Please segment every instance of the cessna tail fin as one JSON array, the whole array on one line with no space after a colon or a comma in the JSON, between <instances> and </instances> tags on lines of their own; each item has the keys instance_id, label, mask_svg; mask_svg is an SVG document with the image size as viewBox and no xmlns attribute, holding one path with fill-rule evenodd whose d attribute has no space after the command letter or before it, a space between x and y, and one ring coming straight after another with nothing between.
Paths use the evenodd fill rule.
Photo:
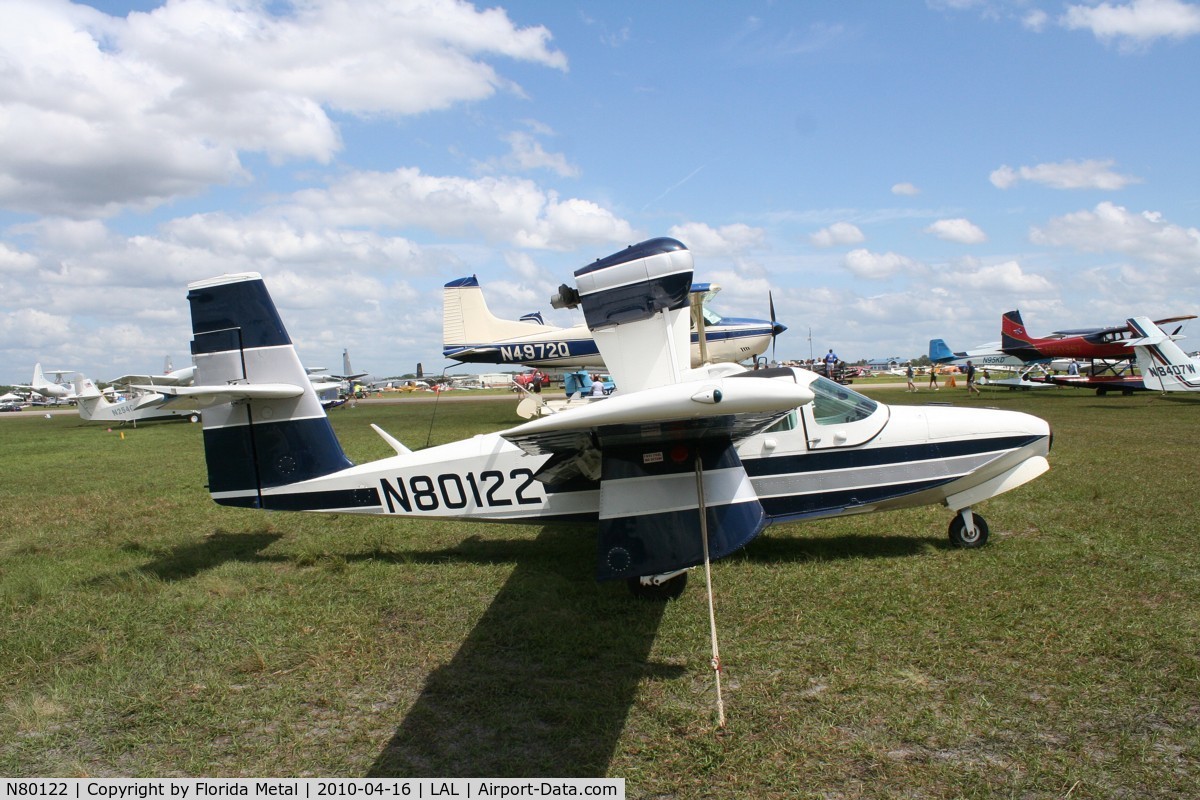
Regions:
<instances>
[{"instance_id":1,"label":"cessna tail fin","mask_svg":"<svg viewBox=\"0 0 1200 800\"><path fill-rule=\"evenodd\" d=\"M1127 319L1130 329L1136 337L1127 343L1135 348L1137 364L1146 388L1161 391L1200 391L1200 360L1188 356L1170 337L1146 316Z\"/></svg>"},{"instance_id":2,"label":"cessna tail fin","mask_svg":"<svg viewBox=\"0 0 1200 800\"><path fill-rule=\"evenodd\" d=\"M489 309L476 275L458 279L445 284L443 291L443 351L446 358L453 358L461 351L503 340L515 338L544 331L544 325L530 321L507 320L495 316Z\"/></svg>"},{"instance_id":3,"label":"cessna tail fin","mask_svg":"<svg viewBox=\"0 0 1200 800\"><path fill-rule=\"evenodd\" d=\"M188 284L193 331L192 352L196 366L195 385L169 393L185 395L207 407L202 417L210 493L219 504L254 507L285 508L286 497L263 497L263 489L296 483L353 467L342 450L259 273L241 273Z\"/></svg>"},{"instance_id":4,"label":"cessna tail fin","mask_svg":"<svg viewBox=\"0 0 1200 800\"><path fill-rule=\"evenodd\" d=\"M1012 310L1002 315L1001 338L1001 350L1006 353L1030 362L1042 356L1033 343L1033 339L1026 330L1019 310Z\"/></svg>"}]
</instances>

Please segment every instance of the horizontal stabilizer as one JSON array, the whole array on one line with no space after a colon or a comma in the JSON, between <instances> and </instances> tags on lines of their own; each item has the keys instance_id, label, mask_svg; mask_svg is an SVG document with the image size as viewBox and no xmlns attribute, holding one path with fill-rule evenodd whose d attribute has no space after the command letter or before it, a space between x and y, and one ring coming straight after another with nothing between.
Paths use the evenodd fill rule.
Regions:
<instances>
[{"instance_id":1,"label":"horizontal stabilizer","mask_svg":"<svg viewBox=\"0 0 1200 800\"><path fill-rule=\"evenodd\" d=\"M169 386L139 385L134 388L171 396L164 404L165 408L183 407L200 409L241 400L266 400L287 399L301 396L305 390L301 387L293 384L277 383L273 384L233 384L173 387Z\"/></svg>"},{"instance_id":2,"label":"horizontal stabilizer","mask_svg":"<svg viewBox=\"0 0 1200 800\"><path fill-rule=\"evenodd\" d=\"M1131 332L1138 338L1129 339L1127 343L1130 347L1157 345L1169 339L1168 335L1146 316L1127 319L1127 323Z\"/></svg>"}]
</instances>

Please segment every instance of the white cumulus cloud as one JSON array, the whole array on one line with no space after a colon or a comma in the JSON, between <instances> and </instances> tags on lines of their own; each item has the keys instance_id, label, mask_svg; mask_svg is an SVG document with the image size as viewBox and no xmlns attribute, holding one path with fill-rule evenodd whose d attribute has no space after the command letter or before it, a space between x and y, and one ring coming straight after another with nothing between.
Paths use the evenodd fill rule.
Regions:
<instances>
[{"instance_id":1,"label":"white cumulus cloud","mask_svg":"<svg viewBox=\"0 0 1200 800\"><path fill-rule=\"evenodd\" d=\"M342 146L332 111L362 115L411 115L487 98L499 91L520 92L520 88L497 73L488 59L505 58L565 71L566 57L549 46L550 33L541 26L518 28L501 9L481 10L456 0L378 0L368 3L329 0L277 3L188 0L117 18L79 4L23 1L6 3L0 34L0 205L15 210L80 216L112 214L125 207L146 208L208 187L247 179L241 153L262 153L275 162L298 158L326 164Z\"/></svg>"},{"instance_id":2,"label":"white cumulus cloud","mask_svg":"<svg viewBox=\"0 0 1200 800\"><path fill-rule=\"evenodd\" d=\"M588 244L608 244L634 241L632 225L593 201L577 198L563 199L528 179L487 176L475 179L456 176L427 175L416 168L403 168L388 172L358 172L345 175L327 188L298 191L279 212L299 220L308 219L336 227L380 226L385 227L419 227L444 235L459 235L470 230L491 240L521 247L562 250Z\"/></svg>"},{"instance_id":3,"label":"white cumulus cloud","mask_svg":"<svg viewBox=\"0 0 1200 800\"><path fill-rule=\"evenodd\" d=\"M938 220L923 230L932 234L943 240L964 244L979 244L987 241L987 236L982 229L964 218Z\"/></svg>"},{"instance_id":4,"label":"white cumulus cloud","mask_svg":"<svg viewBox=\"0 0 1200 800\"><path fill-rule=\"evenodd\" d=\"M898 273L914 271L920 268L920 264L911 258L891 252L883 253L875 253L865 249L857 249L847 253L843 260L843 265L854 275L859 278L876 280L888 278Z\"/></svg>"},{"instance_id":5,"label":"white cumulus cloud","mask_svg":"<svg viewBox=\"0 0 1200 800\"><path fill-rule=\"evenodd\" d=\"M824 248L833 246L862 243L866 238L861 230L852 223L844 222L837 222L810 235L810 242L815 246Z\"/></svg>"},{"instance_id":6,"label":"white cumulus cloud","mask_svg":"<svg viewBox=\"0 0 1200 800\"><path fill-rule=\"evenodd\" d=\"M754 227L741 223L735 223L714 228L705 223L697 222L690 222L673 226L668 230L668 235L681 241L698 256L724 256L737 255L762 244L765 232L762 228Z\"/></svg>"},{"instance_id":7,"label":"white cumulus cloud","mask_svg":"<svg viewBox=\"0 0 1200 800\"><path fill-rule=\"evenodd\" d=\"M1141 182L1138 178L1114 172L1111 168L1115 162L1111 160L1095 160L1075 161L1069 160L1058 163L1045 163L1030 167L1026 166L1015 168L1004 165L992 172L989 177L992 184L1001 189L1008 189L1022 181L1036 182L1055 189L1089 189L1118 190L1132 183Z\"/></svg>"},{"instance_id":8,"label":"white cumulus cloud","mask_svg":"<svg viewBox=\"0 0 1200 800\"><path fill-rule=\"evenodd\" d=\"M999 292L1015 294L1040 294L1054 291L1054 285L1043 276L1025 272L1017 261L1007 261L1002 263L976 267L972 269L959 272L953 277L952 284L966 289L987 292Z\"/></svg>"},{"instance_id":9,"label":"white cumulus cloud","mask_svg":"<svg viewBox=\"0 0 1200 800\"><path fill-rule=\"evenodd\" d=\"M1086 252L1114 252L1154 264L1182 267L1200 264L1200 229L1167 223L1158 212L1134 213L1125 208L1106 201L1099 204L1092 210L1083 210L1052 219L1045 226L1032 228L1030 238L1034 243L1070 247Z\"/></svg>"},{"instance_id":10,"label":"white cumulus cloud","mask_svg":"<svg viewBox=\"0 0 1200 800\"><path fill-rule=\"evenodd\" d=\"M920 192L919 188L913 184L908 182L896 183L891 188L891 192L896 195L907 196L917 196Z\"/></svg>"},{"instance_id":11,"label":"white cumulus cloud","mask_svg":"<svg viewBox=\"0 0 1200 800\"><path fill-rule=\"evenodd\" d=\"M1179 40L1200 34L1200 7L1180 0L1133 0L1127 3L1114 3L1104 2L1092 5L1069 5L1058 22L1067 29L1089 31L1098 39L1106 43L1116 43L1119 49L1127 52L1145 48L1158 39L1167 38Z\"/></svg>"}]
</instances>

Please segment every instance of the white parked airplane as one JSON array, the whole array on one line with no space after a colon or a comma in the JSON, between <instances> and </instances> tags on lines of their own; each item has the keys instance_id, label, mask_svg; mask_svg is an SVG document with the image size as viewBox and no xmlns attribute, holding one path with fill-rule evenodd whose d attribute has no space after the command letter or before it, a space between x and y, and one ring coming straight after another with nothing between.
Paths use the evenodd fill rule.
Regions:
<instances>
[{"instance_id":1,"label":"white parked airplane","mask_svg":"<svg viewBox=\"0 0 1200 800\"><path fill-rule=\"evenodd\" d=\"M1135 338L1126 342L1135 349L1137 365L1146 389L1165 391L1200 391L1200 359L1190 356L1177 345L1172 337L1166 333L1148 317L1140 316L1126 320Z\"/></svg>"},{"instance_id":2,"label":"white parked airplane","mask_svg":"<svg viewBox=\"0 0 1200 800\"><path fill-rule=\"evenodd\" d=\"M40 362L35 364L31 384L27 385L17 385L12 388L27 389L45 399L56 402L69 400L73 398L71 385L62 382L63 375L74 374L75 370L47 370L50 374L55 375L56 379L53 383L46 378Z\"/></svg>"},{"instance_id":3,"label":"white parked airplane","mask_svg":"<svg viewBox=\"0 0 1200 800\"><path fill-rule=\"evenodd\" d=\"M989 528L973 506L1044 474L1051 440L1048 423L1027 414L978 408L887 406L800 368L747 371L731 363L690 370L688 292L692 279L692 254L678 241L658 238L597 261L575 272L577 289L562 287L557 302L579 304L619 390L604 400L496 432L414 452L376 427L397 455L357 466L346 457L319 403L260 274L224 275L189 285L197 386L163 388L178 401L202 405L209 492L218 504L243 507L520 523L589 522L598 527L597 579L623 579L639 595L674 596L681 592L690 567L731 554L759 535L768 524L937 504L954 511L949 537L956 546L975 547L985 543Z\"/></svg>"},{"instance_id":4,"label":"white parked airplane","mask_svg":"<svg viewBox=\"0 0 1200 800\"><path fill-rule=\"evenodd\" d=\"M134 389L131 396L109 401L90 378L80 375L74 380L74 389L80 418L86 421L117 423L134 423L153 420L187 417L193 422L199 421L199 412L194 409L164 408L167 397L146 387Z\"/></svg>"},{"instance_id":5,"label":"white parked airplane","mask_svg":"<svg viewBox=\"0 0 1200 800\"><path fill-rule=\"evenodd\" d=\"M448 359L463 362L523 365L533 367L603 367L605 362L585 322L566 328L544 324L540 313L527 314L519 320L498 319L489 309L477 278L473 276L448 282L444 287L443 354ZM764 353L777 336L788 328L774 320L773 301L770 320L722 317L705 304L721 289L717 285L704 283L691 286L692 319L691 344L691 366L696 367L704 363L743 362Z\"/></svg>"},{"instance_id":6,"label":"white parked airplane","mask_svg":"<svg viewBox=\"0 0 1200 800\"><path fill-rule=\"evenodd\" d=\"M929 342L929 359L936 365L940 365L964 367L969 361L980 370L994 370L1011 374L1010 377L988 379L979 383L995 386L1007 386L1011 389L1029 389L1050 388L1054 385L1038 380L1029 380L1030 373L1035 372L1045 375L1047 360L1026 361L1016 356L1000 351L1000 342L984 344L966 351L951 351L944 339L934 339Z\"/></svg>"}]
</instances>

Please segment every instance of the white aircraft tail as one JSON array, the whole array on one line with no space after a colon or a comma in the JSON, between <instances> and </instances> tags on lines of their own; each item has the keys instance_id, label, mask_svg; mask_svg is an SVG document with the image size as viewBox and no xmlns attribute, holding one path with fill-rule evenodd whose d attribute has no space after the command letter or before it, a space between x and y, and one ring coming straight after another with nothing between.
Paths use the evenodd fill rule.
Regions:
<instances>
[{"instance_id":1,"label":"white aircraft tail","mask_svg":"<svg viewBox=\"0 0 1200 800\"><path fill-rule=\"evenodd\" d=\"M1136 337L1128 342L1135 348L1137 364L1146 388L1163 391L1200 391L1200 360L1189 356L1178 346L1172 338L1146 316L1127 319L1128 324Z\"/></svg>"},{"instance_id":2,"label":"white aircraft tail","mask_svg":"<svg viewBox=\"0 0 1200 800\"><path fill-rule=\"evenodd\" d=\"M476 276L458 279L445 284L443 292L443 341L445 350L480 345L545 331L545 327L535 322L501 319L490 312Z\"/></svg>"},{"instance_id":3,"label":"white aircraft tail","mask_svg":"<svg viewBox=\"0 0 1200 800\"><path fill-rule=\"evenodd\" d=\"M92 420L98 410L102 410L109 405L102 393L91 379L81 375L77 375L73 382L73 386L80 418L86 421Z\"/></svg>"},{"instance_id":4,"label":"white aircraft tail","mask_svg":"<svg viewBox=\"0 0 1200 800\"><path fill-rule=\"evenodd\" d=\"M258 273L241 273L188 284L193 333L192 349L196 367L195 386L166 390L184 402L204 407L203 431L210 492L217 504L288 509L290 495L263 496L263 489L293 484L353 467L343 451L265 286ZM323 498L338 507L354 506L337 492L330 492L338 497ZM304 508L313 509L314 497L306 496Z\"/></svg>"}]
</instances>

